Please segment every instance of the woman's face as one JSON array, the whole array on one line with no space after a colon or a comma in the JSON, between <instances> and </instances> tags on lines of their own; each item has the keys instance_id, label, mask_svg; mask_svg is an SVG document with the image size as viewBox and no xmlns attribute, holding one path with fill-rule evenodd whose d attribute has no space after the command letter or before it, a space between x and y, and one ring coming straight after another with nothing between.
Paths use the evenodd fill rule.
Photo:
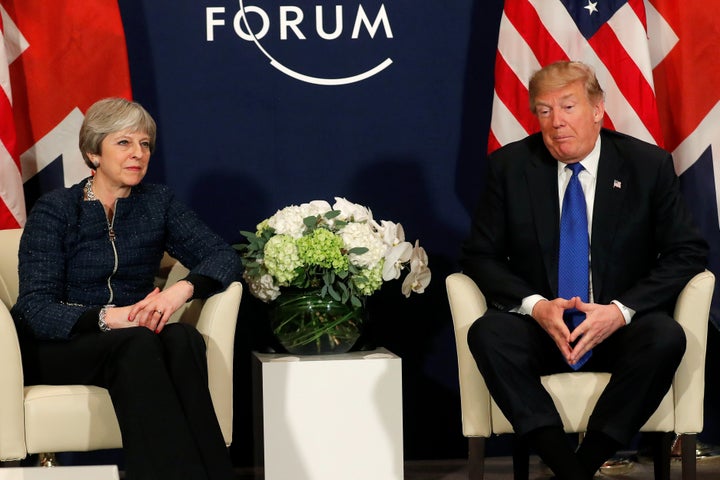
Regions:
<instances>
[{"instance_id":1,"label":"woman's face","mask_svg":"<svg viewBox=\"0 0 720 480\"><path fill-rule=\"evenodd\" d=\"M150 138L145 132L132 132L128 130L124 130L108 134L102 142L100 155L92 155L90 159L97 163L96 177L102 177L110 186L122 188L135 186L142 180L146 173L150 157Z\"/></svg>"}]
</instances>

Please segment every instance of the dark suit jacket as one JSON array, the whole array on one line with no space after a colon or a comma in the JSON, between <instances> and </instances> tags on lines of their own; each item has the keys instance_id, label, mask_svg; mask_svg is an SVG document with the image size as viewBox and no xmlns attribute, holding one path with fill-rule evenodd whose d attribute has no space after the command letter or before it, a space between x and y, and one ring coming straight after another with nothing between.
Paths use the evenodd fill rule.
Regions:
<instances>
[{"instance_id":1,"label":"dark suit jacket","mask_svg":"<svg viewBox=\"0 0 720 480\"><path fill-rule=\"evenodd\" d=\"M681 198L678 179L669 153L655 146L613 131L603 130L592 221L591 260L594 301L604 305L615 299L640 313L658 309L671 311L677 296L688 280L705 268L708 246L694 227ZM503 310L519 306L523 297L538 293L549 299L557 298L558 267L559 214L557 163L545 146L539 133L499 149L490 156L486 188L473 220L470 236L463 246L461 265L464 272L473 278L494 307Z\"/></svg>"}]
</instances>

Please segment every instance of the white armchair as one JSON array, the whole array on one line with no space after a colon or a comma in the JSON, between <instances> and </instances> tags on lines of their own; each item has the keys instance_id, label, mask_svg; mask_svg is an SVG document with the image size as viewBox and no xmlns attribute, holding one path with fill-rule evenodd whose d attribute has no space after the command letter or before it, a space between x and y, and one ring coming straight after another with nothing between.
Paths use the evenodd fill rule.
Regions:
<instances>
[{"instance_id":1,"label":"white armchair","mask_svg":"<svg viewBox=\"0 0 720 480\"><path fill-rule=\"evenodd\" d=\"M714 276L709 270L695 276L686 286L678 298L674 314L675 319L683 326L687 339L687 349L674 378L672 386L658 408L641 430L645 432L674 432L681 436L683 480L695 479L695 454L696 434L702 430L706 347L709 311L714 285ZM467 335L470 325L488 310L485 298L473 280L461 272L447 276L446 285L454 327L458 359L463 435L469 438L469 455L470 479L477 480L484 478L484 441L493 434L513 433L512 427L492 398L470 352L467 342ZM575 372L550 375L542 378L542 382L552 397L561 416L566 432L584 432L591 412L609 379L608 373ZM668 478L670 453L668 444L663 460L655 462L655 478ZM524 467L515 465L516 475Z\"/></svg>"},{"instance_id":2,"label":"white armchair","mask_svg":"<svg viewBox=\"0 0 720 480\"><path fill-rule=\"evenodd\" d=\"M51 386L47 385L24 386L20 349L14 324L9 312L18 295L18 247L22 229L0 231L0 354L0 457L0 461L12 461L25 458L27 454L72 451L86 451L122 447L120 431L107 389L94 386L76 385ZM224 291L212 296L205 301L195 300L176 312L170 320L191 323L200 331L206 341L210 392L226 445L230 445L232 437L233 397L233 356L235 328L242 292L242 285L235 281ZM187 270L177 262L171 269L166 285L170 285L186 275Z\"/></svg>"}]
</instances>

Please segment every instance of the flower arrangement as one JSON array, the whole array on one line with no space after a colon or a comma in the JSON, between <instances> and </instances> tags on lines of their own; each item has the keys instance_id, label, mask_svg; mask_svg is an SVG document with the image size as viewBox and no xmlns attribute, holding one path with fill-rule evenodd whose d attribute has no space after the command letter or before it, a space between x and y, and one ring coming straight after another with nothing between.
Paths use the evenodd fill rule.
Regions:
<instances>
[{"instance_id":1,"label":"flower arrangement","mask_svg":"<svg viewBox=\"0 0 720 480\"><path fill-rule=\"evenodd\" d=\"M241 231L248 243L234 245L241 253L245 270L243 276L252 294L264 302L271 302L279 297L283 288L306 290L319 290L320 295L359 308L363 298L378 290L385 281L399 279L403 270L410 268L401 286L402 293L408 298L412 292L423 293L431 278L427 255L417 240L414 246L405 240L404 230L400 224L384 220L376 222L368 208L336 196L334 206L323 200L317 200L297 206L293 205L283 208L259 224L256 232Z\"/></svg>"}]
</instances>

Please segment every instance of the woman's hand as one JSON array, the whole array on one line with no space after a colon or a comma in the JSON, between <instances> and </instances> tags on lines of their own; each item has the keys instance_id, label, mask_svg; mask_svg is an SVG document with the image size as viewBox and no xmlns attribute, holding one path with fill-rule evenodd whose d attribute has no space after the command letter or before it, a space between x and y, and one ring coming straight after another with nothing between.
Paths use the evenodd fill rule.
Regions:
<instances>
[{"instance_id":1,"label":"woman's hand","mask_svg":"<svg viewBox=\"0 0 720 480\"><path fill-rule=\"evenodd\" d=\"M156 333L160 333L169 319L175 311L181 307L186 301L192 297L193 291L193 285L187 281L179 281L161 292L157 287L142 300L131 307L128 313L127 321L133 323L138 326L147 328L152 330Z\"/></svg>"}]
</instances>

